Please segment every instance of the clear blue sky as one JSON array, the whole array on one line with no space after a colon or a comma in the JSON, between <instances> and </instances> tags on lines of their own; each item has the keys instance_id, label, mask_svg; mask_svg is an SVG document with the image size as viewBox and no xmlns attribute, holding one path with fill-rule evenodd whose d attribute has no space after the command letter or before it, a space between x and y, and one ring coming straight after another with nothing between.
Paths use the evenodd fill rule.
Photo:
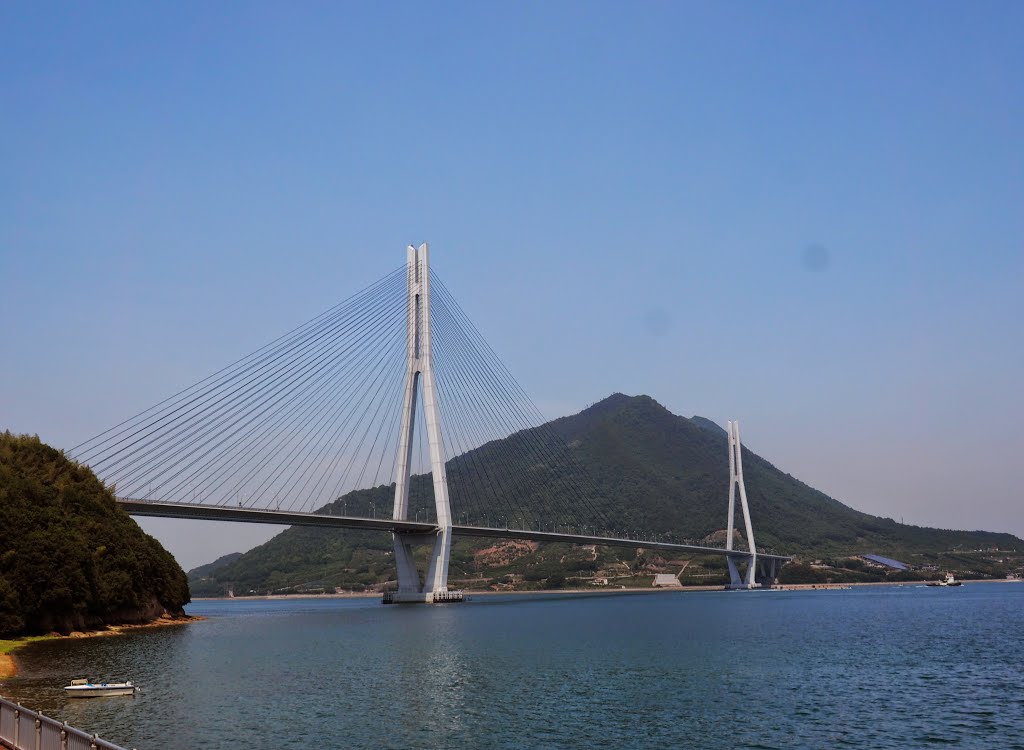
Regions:
<instances>
[{"instance_id":1,"label":"clear blue sky","mask_svg":"<svg viewBox=\"0 0 1024 750\"><path fill-rule=\"evenodd\" d=\"M0 292L3 302L0 425L69 448L302 322L402 263L407 242L430 241L435 268L547 416L570 413L615 391L650 394L677 413L741 420L747 444L783 469L857 508L921 524L1024 532L1020 484L1024 294L1024 6L1020 2L782 3L83 3L22 2L0 5ZM145 522L189 567L263 538L267 530Z\"/></svg>"}]
</instances>

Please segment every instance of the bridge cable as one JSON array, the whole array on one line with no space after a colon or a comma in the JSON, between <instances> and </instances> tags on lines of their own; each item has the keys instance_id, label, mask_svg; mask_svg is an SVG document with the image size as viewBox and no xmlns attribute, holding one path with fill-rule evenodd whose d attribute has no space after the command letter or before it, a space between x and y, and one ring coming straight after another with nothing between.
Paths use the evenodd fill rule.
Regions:
<instances>
[{"instance_id":1,"label":"bridge cable","mask_svg":"<svg viewBox=\"0 0 1024 750\"><path fill-rule=\"evenodd\" d=\"M211 426L204 429L201 417L217 417L220 412L226 418L247 408L250 403L239 400L243 394L236 394L228 401L236 407L226 413L223 408L210 407L196 414L193 420L195 424L191 426L184 424L180 428L178 444L184 443L190 438L197 437L201 438L210 436L210 431L220 425L221 430L212 437L217 437L228 427L235 423L230 421L226 426L221 422L210 420ZM273 403L283 402L285 397L295 391L304 381L309 383L309 377L296 381L295 373L280 378L268 395L276 398ZM318 370L324 368L322 362L329 361L329 356L336 352L329 350L301 368L295 368L299 375L304 375L314 363L319 365ZM171 436L165 439L152 441L146 446L151 452L168 446ZM266 383L251 388L249 395L267 390L270 385ZM112 472L112 477L115 481L123 478L119 472ZM171 458L177 457L181 450L171 453ZM275 373L282 372L279 368L271 371ZM158 477L150 476L148 481L152 481ZM164 451L159 455L168 456Z\"/></svg>"},{"instance_id":2,"label":"bridge cable","mask_svg":"<svg viewBox=\"0 0 1024 750\"><path fill-rule=\"evenodd\" d=\"M204 430L203 423L198 420L202 416L217 416L218 408L196 415L195 426L191 428L185 427L179 443L193 437L203 438L209 436L210 430L220 426L221 430L217 437L226 429L236 423L238 419L225 425L221 422L211 421L211 426ZM276 397L271 405L282 403L282 408L287 405L286 397L302 385L302 381L295 383L287 377L282 377L273 387L268 396ZM232 414L249 408L249 402L238 402L237 407L231 411L222 413L224 417L228 417ZM166 440L150 450L155 450L166 446ZM114 480L119 480L123 478L119 473L112 473ZM177 451L169 457L175 457L181 451ZM158 477L150 476L150 482ZM264 390L266 386L257 390L257 392ZM162 452L161 455L167 456L166 452ZM307 377L306 382L310 382Z\"/></svg>"},{"instance_id":3,"label":"bridge cable","mask_svg":"<svg viewBox=\"0 0 1024 750\"><path fill-rule=\"evenodd\" d=\"M216 413L224 410L227 406L235 404L241 396L249 394L254 390L258 392L267 388L266 383L283 371L285 367L300 359L293 356L290 360L286 359L282 365L277 363L287 355L282 355L266 362L257 369L257 373L250 375L242 372L243 377L249 377L246 381L236 386L226 394L208 394L196 399L199 403L163 426L164 431L176 429L173 425L180 422L191 413L195 412L188 421L193 421L203 414ZM166 436L162 441L155 425L151 425L147 432L131 445L114 452L114 456L132 448L137 449L140 444L155 450L166 444ZM310 341L303 342L303 349L309 349L315 356L316 350L310 348L311 343L319 342L325 335L332 335L331 342L339 333L326 328ZM113 469L121 465L122 461L108 462L113 456L94 459L93 465L104 466L107 473L113 473ZM188 432L187 422L181 425ZM146 440L150 435L156 435L152 439ZM269 366L274 368L262 373ZM179 409L192 404L185 404ZM283 387L279 383L278 388Z\"/></svg>"},{"instance_id":4,"label":"bridge cable","mask_svg":"<svg viewBox=\"0 0 1024 750\"><path fill-rule=\"evenodd\" d=\"M248 370L244 368L264 361L303 342L351 308L358 308L365 299L377 293L380 287L392 284L402 269L397 269L352 297L247 356L224 368L112 428L80 444L73 449L73 457L81 462L94 461L96 451L121 444L116 438L132 430L137 430L149 420L153 423L158 422L174 411L176 406L220 389ZM110 436L113 430L119 431ZM218 378L211 383L211 378Z\"/></svg>"},{"instance_id":5,"label":"bridge cable","mask_svg":"<svg viewBox=\"0 0 1024 750\"><path fill-rule=\"evenodd\" d=\"M479 374L485 381L489 381L505 402L517 415L520 426L524 428L523 439L548 459L555 468L563 462L553 454L551 442L563 448L565 458L574 475L583 480L587 478L578 462L574 461L568 448L564 443L543 420L542 416L495 354L440 280L436 278L434 287L440 291L439 298L453 319L464 321L458 328L459 333L465 338L464 342L483 362L475 358ZM598 521L607 526L607 519L573 482L562 482L563 487L576 495L578 501L590 511L589 526ZM534 419L526 417L526 411L533 411ZM576 517L576 513L570 513L570 518ZM545 435L547 439L541 440L541 435ZM526 406L519 406L525 401Z\"/></svg>"},{"instance_id":6,"label":"bridge cable","mask_svg":"<svg viewBox=\"0 0 1024 750\"><path fill-rule=\"evenodd\" d=\"M149 408L119 423L75 446L68 451L69 455L77 458L79 449L89 445L108 435L112 432L131 423L140 417L175 399L211 379L223 374L265 350L292 336L304 328L326 316L331 315L339 308L348 304L368 290L386 282L391 276L403 273L407 267L401 266L377 281L371 284L312 319L287 332L255 351L212 373L196 383L168 397Z\"/></svg>"}]
</instances>

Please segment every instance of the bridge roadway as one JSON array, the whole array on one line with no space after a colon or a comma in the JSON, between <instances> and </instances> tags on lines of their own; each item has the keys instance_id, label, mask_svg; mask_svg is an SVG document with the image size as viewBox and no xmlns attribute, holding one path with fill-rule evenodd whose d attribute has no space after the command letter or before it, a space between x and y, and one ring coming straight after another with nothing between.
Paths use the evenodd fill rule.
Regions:
<instances>
[{"instance_id":1,"label":"bridge roadway","mask_svg":"<svg viewBox=\"0 0 1024 750\"><path fill-rule=\"evenodd\" d=\"M439 530L435 523L429 522L321 514L301 512L212 505L165 502L130 498L118 498L118 502L125 511L134 516L176 518L301 526L310 526L372 530L405 533L430 533ZM745 550L728 550L723 548L614 537L605 537L548 531L453 525L452 534L458 536L524 540L651 549L669 552L681 552L698 555L718 555L737 558L747 558L750 554ZM779 555L758 553L758 559L788 562L792 557Z\"/></svg>"}]
</instances>

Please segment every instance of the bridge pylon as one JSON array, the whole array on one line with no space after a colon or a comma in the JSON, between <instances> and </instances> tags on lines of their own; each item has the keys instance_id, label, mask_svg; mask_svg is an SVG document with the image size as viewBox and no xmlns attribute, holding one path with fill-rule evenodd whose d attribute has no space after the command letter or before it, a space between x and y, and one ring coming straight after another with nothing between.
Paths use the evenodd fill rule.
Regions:
<instances>
[{"instance_id":1,"label":"bridge pylon","mask_svg":"<svg viewBox=\"0 0 1024 750\"><path fill-rule=\"evenodd\" d=\"M452 534L452 524L439 410L432 358L429 253L428 246L425 242L418 248L411 245L407 247L407 360L401 426L396 467L393 520L408 520L408 510L411 463L417 406L421 394L435 499L437 530L432 532L393 532L394 548L399 590L385 596L385 602L404 603L432 603L436 601L456 601L461 599L460 592L449 592L447 586ZM432 547L425 579L421 579L413 557L414 546L428 543Z\"/></svg>"},{"instance_id":2,"label":"bridge pylon","mask_svg":"<svg viewBox=\"0 0 1024 750\"><path fill-rule=\"evenodd\" d=\"M749 589L761 586L756 579L757 555L747 497L743 478L742 455L739 425L738 421L729 421L727 424L730 474L729 487L727 533L726 549L731 551L734 547L735 500L738 493L740 499L746 535L748 554L727 555L727 562L730 575L729 589ZM739 571L736 561L745 561L748 565L743 575ZM774 563L772 569L772 581L774 578Z\"/></svg>"}]
</instances>

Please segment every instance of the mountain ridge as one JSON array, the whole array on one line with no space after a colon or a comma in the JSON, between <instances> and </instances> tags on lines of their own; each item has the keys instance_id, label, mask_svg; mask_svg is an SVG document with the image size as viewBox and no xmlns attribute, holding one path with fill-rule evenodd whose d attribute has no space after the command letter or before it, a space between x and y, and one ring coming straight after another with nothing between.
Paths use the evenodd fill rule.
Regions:
<instances>
[{"instance_id":1,"label":"mountain ridge","mask_svg":"<svg viewBox=\"0 0 1024 750\"><path fill-rule=\"evenodd\" d=\"M650 396L615 393L574 415L557 418L544 426L570 449L576 467L512 466L514 478L499 490L514 495L530 513L557 499L551 493L577 479L592 482L595 503L614 515L608 520L616 529L642 529L676 541L696 541L722 537L725 524L728 483L727 438L725 430L707 418L676 416ZM858 511L798 480L744 446L743 457L746 486L757 547L806 558L838 558L872 552L922 565L937 564L958 551L997 547L1024 550L1024 542L1008 533L959 531L912 526ZM378 585L393 576L390 535L293 527L213 573L213 582L232 582L237 590L268 590L306 584L352 588ZM563 577L571 566L583 563L578 553L558 544L560 563L545 557L545 547L518 549L512 561L490 540L457 539L452 552L451 577L477 581L511 574L525 578L540 571ZM541 427L483 445L447 462L450 484L457 488L468 462L484 463L515 454L514 447L527 439L539 439ZM358 513L390 506L393 484L352 492L319 510L326 513ZM593 565L629 563L636 553L602 549L593 553ZM411 480L423 498L432 498L428 475ZM517 478L533 472L543 480L528 485ZM482 553L495 548L499 565Z\"/></svg>"}]
</instances>

